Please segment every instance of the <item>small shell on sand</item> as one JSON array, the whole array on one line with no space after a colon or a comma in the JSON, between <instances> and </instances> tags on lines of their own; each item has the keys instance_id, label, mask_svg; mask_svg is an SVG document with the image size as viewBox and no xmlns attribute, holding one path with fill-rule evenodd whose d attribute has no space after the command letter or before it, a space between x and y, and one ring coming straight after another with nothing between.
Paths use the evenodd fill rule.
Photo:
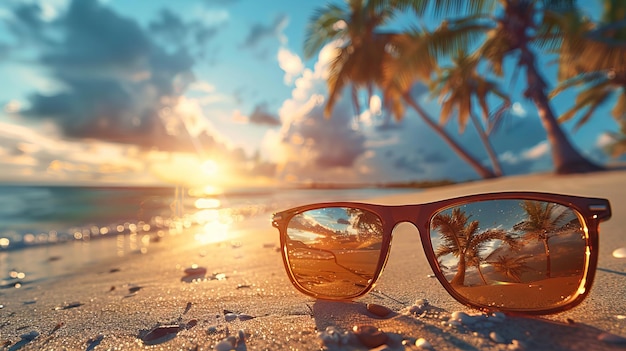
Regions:
<instances>
[{"instance_id":1,"label":"small shell on sand","mask_svg":"<svg viewBox=\"0 0 626 351\"><path fill-rule=\"evenodd\" d=\"M428 300L424 298L423 298L415 301L414 305L419 306L426 306L430 304Z\"/></svg>"},{"instance_id":2,"label":"small shell on sand","mask_svg":"<svg viewBox=\"0 0 626 351\"><path fill-rule=\"evenodd\" d=\"M362 344L370 348L374 348L382 345L386 343L389 337L383 331L376 327L371 325L356 325L352 328L354 333Z\"/></svg>"},{"instance_id":3,"label":"small shell on sand","mask_svg":"<svg viewBox=\"0 0 626 351\"><path fill-rule=\"evenodd\" d=\"M186 329L190 329L194 327L198 324L198 321L196 319L192 319L184 325L185 330Z\"/></svg>"},{"instance_id":4,"label":"small shell on sand","mask_svg":"<svg viewBox=\"0 0 626 351\"><path fill-rule=\"evenodd\" d=\"M475 323L477 320L473 317L475 316L471 316L464 312L460 311L456 311L454 312L453 312L450 318L449 322L455 321L458 322L463 325L467 325Z\"/></svg>"},{"instance_id":5,"label":"small shell on sand","mask_svg":"<svg viewBox=\"0 0 626 351\"><path fill-rule=\"evenodd\" d=\"M616 258L626 258L626 247L621 247L623 248L619 248L613 251L612 255Z\"/></svg>"},{"instance_id":6,"label":"small shell on sand","mask_svg":"<svg viewBox=\"0 0 626 351\"><path fill-rule=\"evenodd\" d=\"M213 273L210 278L210 280L225 280L227 277L225 273Z\"/></svg>"},{"instance_id":7,"label":"small shell on sand","mask_svg":"<svg viewBox=\"0 0 626 351\"><path fill-rule=\"evenodd\" d=\"M376 316L384 318L385 317L391 314L392 310L384 306L376 304L367 304L367 306L366 307L368 311Z\"/></svg>"},{"instance_id":8,"label":"small shell on sand","mask_svg":"<svg viewBox=\"0 0 626 351\"><path fill-rule=\"evenodd\" d=\"M141 337L142 341L147 344L154 344L162 342L170 339L174 337L178 333L180 329L180 325L163 325L161 326L157 326Z\"/></svg>"},{"instance_id":9,"label":"small shell on sand","mask_svg":"<svg viewBox=\"0 0 626 351\"><path fill-rule=\"evenodd\" d=\"M84 305L83 303L77 302L71 302L73 303L69 303L62 306L58 306L53 309L55 310L65 310L75 308Z\"/></svg>"},{"instance_id":10,"label":"small shell on sand","mask_svg":"<svg viewBox=\"0 0 626 351\"><path fill-rule=\"evenodd\" d=\"M192 264L191 267L185 269L184 272L186 275L193 276L204 276L208 270L204 267L199 266L196 264Z\"/></svg>"},{"instance_id":11,"label":"small shell on sand","mask_svg":"<svg viewBox=\"0 0 626 351\"><path fill-rule=\"evenodd\" d=\"M238 318L240 321L245 321L250 320L255 318L256 317L246 314L240 314L239 313Z\"/></svg>"},{"instance_id":12,"label":"small shell on sand","mask_svg":"<svg viewBox=\"0 0 626 351\"><path fill-rule=\"evenodd\" d=\"M245 343L246 335L244 330L239 330L237 336L229 336L225 338L215 345L214 350L217 351L246 350L247 349Z\"/></svg>"},{"instance_id":13,"label":"small shell on sand","mask_svg":"<svg viewBox=\"0 0 626 351\"><path fill-rule=\"evenodd\" d=\"M250 315L242 313L236 313L226 310L224 312L224 317L227 322L230 322L235 320L238 319L241 321L245 321L250 320L255 318L255 316Z\"/></svg>"},{"instance_id":14,"label":"small shell on sand","mask_svg":"<svg viewBox=\"0 0 626 351\"><path fill-rule=\"evenodd\" d=\"M415 346L416 346L421 349L432 349L432 346L426 339L422 338L418 338L415 342Z\"/></svg>"},{"instance_id":15,"label":"small shell on sand","mask_svg":"<svg viewBox=\"0 0 626 351\"><path fill-rule=\"evenodd\" d=\"M234 313L226 313L224 316L225 320L228 322L236 320L238 317L238 315Z\"/></svg>"},{"instance_id":16,"label":"small shell on sand","mask_svg":"<svg viewBox=\"0 0 626 351\"><path fill-rule=\"evenodd\" d=\"M224 339L217 344L215 345L214 350L217 351L228 351L233 350L235 346L230 340Z\"/></svg>"},{"instance_id":17,"label":"small shell on sand","mask_svg":"<svg viewBox=\"0 0 626 351\"><path fill-rule=\"evenodd\" d=\"M191 302L187 302L185 309L183 313L184 314L188 313L191 308L192 308L193 304Z\"/></svg>"}]
</instances>

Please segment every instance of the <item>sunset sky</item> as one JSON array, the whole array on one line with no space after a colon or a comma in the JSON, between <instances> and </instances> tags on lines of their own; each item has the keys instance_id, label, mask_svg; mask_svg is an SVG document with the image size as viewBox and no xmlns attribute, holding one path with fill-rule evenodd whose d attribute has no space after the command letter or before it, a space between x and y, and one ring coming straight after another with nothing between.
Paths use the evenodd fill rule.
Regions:
<instances>
[{"instance_id":1,"label":"sunset sky","mask_svg":"<svg viewBox=\"0 0 626 351\"><path fill-rule=\"evenodd\" d=\"M330 46L309 61L302 57L306 22L324 1L187 0L181 1L73 0L48 0L26 1L8 0L0 3L0 171L0 182L19 183L105 184L177 184L235 186L266 185L314 181L337 182L381 182L442 179L465 180L479 177L410 111L400 123L387 124L376 100L357 119L347 98L339 101L331 119L324 119L322 112L326 93L325 79ZM549 147L534 107L520 96L522 77L504 89L515 93L513 111L493 136L493 143L507 175L551 170ZM571 125L563 125L573 142L589 158L600 163L611 161L600 148L607 142L606 132L618 129L607 108L597 112L592 122L574 132ZM459 136L456 120L448 126L472 153L488 164L488 159L471 127ZM552 102L557 114L567 110L574 96L564 94ZM422 90L420 99L433 116L439 117L438 103ZM545 76L554 79L554 68L543 62ZM596 17L598 10L584 1L585 12Z\"/></svg>"}]
</instances>

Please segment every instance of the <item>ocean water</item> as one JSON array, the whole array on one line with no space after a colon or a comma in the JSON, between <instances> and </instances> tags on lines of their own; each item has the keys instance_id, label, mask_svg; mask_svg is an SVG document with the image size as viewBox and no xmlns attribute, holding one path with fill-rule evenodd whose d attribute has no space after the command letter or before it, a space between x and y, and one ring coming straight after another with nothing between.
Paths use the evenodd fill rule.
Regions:
<instances>
[{"instance_id":1,"label":"ocean water","mask_svg":"<svg viewBox=\"0 0 626 351\"><path fill-rule=\"evenodd\" d=\"M328 201L358 200L416 190L379 188L341 189L275 189L271 188L230 190L219 194L214 194L182 188L166 187L83 187L61 186L25 186L5 185L0 187L0 251L26 250L34 247L92 240L148 232L164 235L173 230L180 230L196 224L203 224L209 221L224 221L225 216L230 221L240 221L251 216L260 215L269 216L271 212L306 203Z\"/></svg>"},{"instance_id":2,"label":"ocean water","mask_svg":"<svg viewBox=\"0 0 626 351\"><path fill-rule=\"evenodd\" d=\"M231 225L255 216L267 216L268 227L270 213L306 203L330 201L355 201L416 190L400 189L342 189L332 190L310 189L239 189L217 194L172 187L79 187L57 186L16 186L0 185L0 306L3 289L25 289L39 281L60 279L65 276L78 272L84 267L96 267L103 262L120 259L125 256L148 253L152 248L151 243L167 235L194 234L194 241L206 243L218 243L229 239Z\"/></svg>"}]
</instances>

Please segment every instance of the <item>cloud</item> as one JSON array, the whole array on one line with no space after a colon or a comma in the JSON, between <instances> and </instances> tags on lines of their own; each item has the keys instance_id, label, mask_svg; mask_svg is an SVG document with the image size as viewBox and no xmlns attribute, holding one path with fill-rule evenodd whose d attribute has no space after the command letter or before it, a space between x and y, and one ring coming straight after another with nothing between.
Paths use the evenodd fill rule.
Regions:
<instances>
[{"instance_id":1,"label":"cloud","mask_svg":"<svg viewBox=\"0 0 626 351\"><path fill-rule=\"evenodd\" d=\"M601 133L597 138L595 145L598 148L604 148L612 144L616 141L615 137L609 133Z\"/></svg>"},{"instance_id":2,"label":"cloud","mask_svg":"<svg viewBox=\"0 0 626 351\"><path fill-rule=\"evenodd\" d=\"M148 27L152 34L156 35L163 39L164 43L179 45L186 45L189 38L191 38L197 46L202 46L206 45L208 41L217 35L219 31L217 26L205 26L202 21L196 21L184 22L182 18L169 9L166 8L161 10L158 18L150 23ZM217 21L208 21L209 24Z\"/></svg>"},{"instance_id":3,"label":"cloud","mask_svg":"<svg viewBox=\"0 0 626 351\"><path fill-rule=\"evenodd\" d=\"M145 180L151 176L142 172L144 163L140 161L142 155L131 151L135 147L127 145L110 144L93 141L85 143L58 139L56 128L50 124L41 126L37 128L30 128L10 123L0 122L0 167L3 171L0 177L0 181L30 180L39 182L82 181L96 181L103 182L123 179L125 183L133 183Z\"/></svg>"},{"instance_id":4,"label":"cloud","mask_svg":"<svg viewBox=\"0 0 626 351\"><path fill-rule=\"evenodd\" d=\"M241 46L244 48L254 48L262 41L267 39L276 38L283 44L287 41L282 32L287 25L289 20L287 15L281 14L276 16L273 22L269 25L258 23L252 25L244 41Z\"/></svg>"},{"instance_id":5,"label":"cloud","mask_svg":"<svg viewBox=\"0 0 626 351\"><path fill-rule=\"evenodd\" d=\"M154 41L140 25L132 19L121 16L96 0L75 0L51 23L42 22L36 5L19 5L11 24L19 35L37 39L38 62L62 88L53 91L32 93L28 99L29 105L18 112L23 116L37 121L53 121L59 128L63 136L78 139L92 139L171 151L194 151L185 130L172 128L171 121L182 116L171 115L181 101L182 95L195 79L192 69L195 61L184 46L171 51ZM162 35L183 35L198 29L196 25L183 22L171 12L163 11L160 18L150 26ZM18 31L25 28L29 31Z\"/></svg>"},{"instance_id":6,"label":"cloud","mask_svg":"<svg viewBox=\"0 0 626 351\"><path fill-rule=\"evenodd\" d=\"M541 142L524 152L523 153L523 157L527 159L537 159L543 157L549 153L550 151L550 146L548 142L546 141L541 141Z\"/></svg>"},{"instance_id":7,"label":"cloud","mask_svg":"<svg viewBox=\"0 0 626 351\"><path fill-rule=\"evenodd\" d=\"M516 116L523 117L527 116L527 112L523 105L519 102L514 102L511 107L511 113Z\"/></svg>"},{"instance_id":8,"label":"cloud","mask_svg":"<svg viewBox=\"0 0 626 351\"><path fill-rule=\"evenodd\" d=\"M160 35L169 40L176 42L187 35L189 29L182 19L170 10L166 8L160 11L160 14L158 19L150 23L148 27L153 34Z\"/></svg>"},{"instance_id":9,"label":"cloud","mask_svg":"<svg viewBox=\"0 0 626 351\"><path fill-rule=\"evenodd\" d=\"M31 3L21 3L13 7L11 12L4 18L5 23L8 29L15 37L17 42L21 45L35 44L46 45L51 44L49 37L45 36L42 30L47 23L44 19L44 13L41 6L38 4L33 2Z\"/></svg>"},{"instance_id":10,"label":"cloud","mask_svg":"<svg viewBox=\"0 0 626 351\"><path fill-rule=\"evenodd\" d=\"M324 78L328 63L322 60L315 65L315 70L305 69L301 77L296 79L292 97L284 102L279 111L279 115L283 125L280 131L269 130L266 135L263 146L265 150L279 166L280 177L289 181L350 181L359 175L352 170L360 158L366 157L366 139L363 133L354 127L354 121L350 103L342 100L338 102L331 118L327 119L323 114L326 85Z\"/></svg>"},{"instance_id":11,"label":"cloud","mask_svg":"<svg viewBox=\"0 0 626 351\"><path fill-rule=\"evenodd\" d=\"M288 85L292 83L295 77L299 76L304 71L304 65L302 61L299 56L293 53L287 49L281 47L278 52L277 57L280 68L285 72L284 81Z\"/></svg>"},{"instance_id":12,"label":"cloud","mask_svg":"<svg viewBox=\"0 0 626 351\"><path fill-rule=\"evenodd\" d=\"M260 104L255 106L254 110L249 117L249 122L254 124L272 126L280 126L281 124L280 120L275 116L267 112L267 104Z\"/></svg>"}]
</instances>

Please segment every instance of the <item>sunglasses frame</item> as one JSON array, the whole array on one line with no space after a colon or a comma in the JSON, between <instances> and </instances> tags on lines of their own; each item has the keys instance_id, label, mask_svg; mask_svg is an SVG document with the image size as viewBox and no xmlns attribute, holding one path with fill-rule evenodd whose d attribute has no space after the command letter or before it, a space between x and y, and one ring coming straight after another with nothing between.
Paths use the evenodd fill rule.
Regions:
<instances>
[{"instance_id":1,"label":"sunglasses frame","mask_svg":"<svg viewBox=\"0 0 626 351\"><path fill-rule=\"evenodd\" d=\"M484 311L498 311L527 314L549 314L558 313L572 308L581 303L589 293L597 267L599 240L598 232L599 223L611 217L610 203L607 199L538 192L495 192L470 195L421 204L399 205L387 205L356 202L330 202L305 205L272 214L272 225L279 230L283 262L288 276L295 288L306 295L317 299L347 301L362 297L374 288L383 271L389 256L394 227L403 222L412 223L418 230L421 242L427 259L435 276L449 294L461 304ZM531 309L510 309L485 305L473 302L456 291L440 269L431 243L430 224L435 214L448 208L476 202L491 200L530 200L556 203L573 209L582 216L581 220L586 242L586 250L585 271L582 277L584 291L579 291L577 296L565 304L552 307ZM291 268L287 251L287 228L290 221L294 216L307 211L328 207L347 207L371 211L382 220L383 232L382 244L376 270L370 284L359 293L343 297L328 296L307 290L297 281Z\"/></svg>"}]
</instances>

